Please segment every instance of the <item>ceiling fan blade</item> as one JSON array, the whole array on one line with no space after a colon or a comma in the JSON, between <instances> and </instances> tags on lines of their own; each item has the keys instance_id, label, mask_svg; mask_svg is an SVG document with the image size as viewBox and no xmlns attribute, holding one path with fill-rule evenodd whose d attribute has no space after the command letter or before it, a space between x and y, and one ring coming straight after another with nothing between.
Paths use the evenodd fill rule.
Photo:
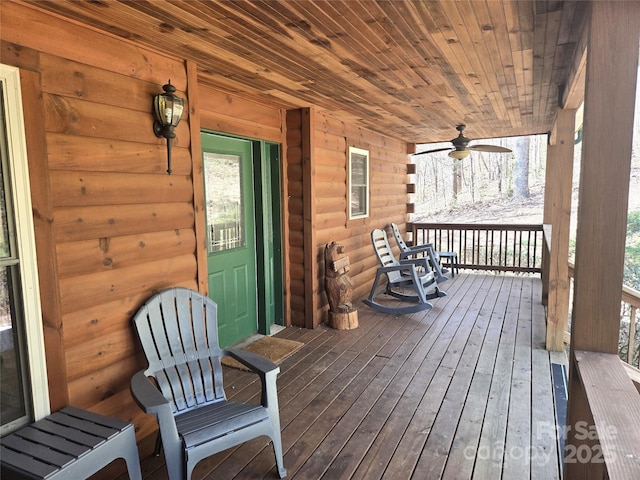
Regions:
<instances>
[{"instance_id":1,"label":"ceiling fan blade","mask_svg":"<svg viewBox=\"0 0 640 480\"><path fill-rule=\"evenodd\" d=\"M453 150L452 149L452 147L443 147L445 148L440 148L426 151L420 152L415 153L411 154L413 156L432 153L443 151Z\"/></svg>"},{"instance_id":2,"label":"ceiling fan blade","mask_svg":"<svg viewBox=\"0 0 640 480\"><path fill-rule=\"evenodd\" d=\"M475 145L467 147L471 150L478 151L479 151L499 153L505 153L512 152L512 150L508 148L503 147L494 145L490 145L484 144L486 145Z\"/></svg>"}]
</instances>

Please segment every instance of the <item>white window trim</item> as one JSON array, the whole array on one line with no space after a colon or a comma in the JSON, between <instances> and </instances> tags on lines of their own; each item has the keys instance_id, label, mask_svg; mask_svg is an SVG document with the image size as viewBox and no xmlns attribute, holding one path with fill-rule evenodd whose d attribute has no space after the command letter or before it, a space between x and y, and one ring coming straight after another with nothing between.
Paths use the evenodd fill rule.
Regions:
<instances>
[{"instance_id":1,"label":"white window trim","mask_svg":"<svg viewBox=\"0 0 640 480\"><path fill-rule=\"evenodd\" d=\"M369 173L370 155L368 150L366 150L350 146L348 149L348 200L347 204L348 212L348 219L353 220L365 218L369 217L370 211L369 199L370 195L370 182ZM365 214L353 215L351 206L352 200L352 190L351 186L352 172L352 154L356 154L365 156L367 160L366 163L366 171L365 173L366 183Z\"/></svg>"},{"instance_id":2,"label":"white window trim","mask_svg":"<svg viewBox=\"0 0 640 480\"><path fill-rule=\"evenodd\" d=\"M21 284L24 300L25 333L29 362L29 372L33 415L36 420L48 415L50 411L42 317L36 255L35 238L32 210L26 143L19 70L18 68L0 64L0 77L2 81L6 120L8 152L12 160L9 166L12 184L12 199L14 204L17 240L21 269Z\"/></svg>"}]
</instances>

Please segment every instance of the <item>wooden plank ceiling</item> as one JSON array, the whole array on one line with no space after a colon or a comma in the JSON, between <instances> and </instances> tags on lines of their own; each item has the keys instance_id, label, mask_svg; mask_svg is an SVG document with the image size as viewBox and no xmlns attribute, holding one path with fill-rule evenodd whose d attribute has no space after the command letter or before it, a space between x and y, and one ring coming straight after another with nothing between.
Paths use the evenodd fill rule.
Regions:
<instances>
[{"instance_id":1,"label":"wooden plank ceiling","mask_svg":"<svg viewBox=\"0 0 640 480\"><path fill-rule=\"evenodd\" d=\"M477 0L443 1L336 0L166 1L77 1L33 2L39 7L177 57L196 61L202 83L267 104L288 108L313 106L330 111L346 120L415 144L442 141L456 137L455 124L467 123L466 137L487 138L546 132L552 129L560 86L565 84L586 19L588 2L573 1Z\"/></svg>"}]
</instances>

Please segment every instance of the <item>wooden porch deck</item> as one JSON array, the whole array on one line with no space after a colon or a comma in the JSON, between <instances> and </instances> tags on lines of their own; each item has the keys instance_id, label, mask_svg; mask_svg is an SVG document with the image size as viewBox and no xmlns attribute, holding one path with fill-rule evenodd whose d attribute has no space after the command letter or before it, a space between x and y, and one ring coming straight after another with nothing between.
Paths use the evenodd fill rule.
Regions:
<instances>
[{"instance_id":1,"label":"wooden porch deck","mask_svg":"<svg viewBox=\"0 0 640 480\"><path fill-rule=\"evenodd\" d=\"M551 362L564 362L564 355L545 352L544 308L540 305L541 280L537 277L461 274L441 285L448 295L435 301L433 310L399 317L377 313L362 304L358 306L360 327L348 332L322 328L311 331L288 327L277 336L303 341L305 346L282 364L278 382L284 456L289 479L488 479L560 479ZM277 478L272 446L262 438L203 460L196 469L194 479L240 479ZM257 398L256 376L230 368L225 372L228 397L244 401ZM144 479L166 479L162 456L143 461Z\"/></svg>"}]
</instances>

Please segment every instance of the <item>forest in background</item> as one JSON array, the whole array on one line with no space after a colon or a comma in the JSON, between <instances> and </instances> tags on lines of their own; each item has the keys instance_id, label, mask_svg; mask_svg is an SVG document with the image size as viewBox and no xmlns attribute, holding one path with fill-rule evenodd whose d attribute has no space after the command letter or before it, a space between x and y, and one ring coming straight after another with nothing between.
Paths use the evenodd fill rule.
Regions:
<instances>
[{"instance_id":1,"label":"forest in background","mask_svg":"<svg viewBox=\"0 0 640 480\"><path fill-rule=\"evenodd\" d=\"M416 192L413 196L415 212L410 220L415 222L498 223L542 223L543 214L547 135L526 136L472 141L471 145L478 144L493 144L510 148L512 153L492 153L473 151L464 161L450 158L447 151L414 156ZM634 128L629 194L627 237L626 241L624 283L640 291L640 88L636 89ZM572 208L570 234L570 260L574 259L581 152L582 143L576 134L574 161ZM450 142L417 145L416 153L451 146ZM640 86L640 68L637 75Z\"/></svg>"},{"instance_id":2,"label":"forest in background","mask_svg":"<svg viewBox=\"0 0 640 480\"><path fill-rule=\"evenodd\" d=\"M525 143L522 137L482 140L483 144L495 144L511 148L511 153L472 152L470 156L461 161L447 157L447 151L415 156L416 167L414 200L416 211L411 220L416 222L503 223L541 223L543 214L547 135L530 136ZM636 115L629 194L629 207L625 264L625 284L640 291L640 115ZM574 259L581 149L582 143L578 142L575 146L573 181L570 258ZM449 143L420 145L419 151L448 146ZM518 161L518 155L528 155L528 162ZM523 173L519 168L524 164L526 168Z\"/></svg>"},{"instance_id":3,"label":"forest in background","mask_svg":"<svg viewBox=\"0 0 640 480\"><path fill-rule=\"evenodd\" d=\"M502 207L508 219L500 223L541 223L545 171L547 135L484 140L475 143L498 145L512 149L512 153L493 153L474 151L465 160L457 160L449 157L447 151L415 156L416 170L415 221L457 221L494 222L493 209ZM417 152L451 146L449 142L419 146ZM482 216L482 210L484 206L493 207ZM519 212L518 206L526 207L527 211ZM526 221L516 219L521 216L528 217Z\"/></svg>"},{"instance_id":4,"label":"forest in background","mask_svg":"<svg viewBox=\"0 0 640 480\"><path fill-rule=\"evenodd\" d=\"M461 161L448 157L448 151L415 156L416 170L415 178L416 190L414 197L417 212L411 217L412 222L528 224L542 223L543 213L547 135L475 141L471 143L494 144L510 148L512 153L490 153L473 151L470 156ZM629 200L624 272L624 284L640 292L640 102L637 102L629 192ZM578 201L581 149L582 142L575 144L570 242L570 261L574 260ZM630 319L628 305L624 304L621 314L620 349L619 354L626 362ZM636 328L636 346L634 354L634 365L638 365L640 354L640 328ZM450 142L418 146L417 152L450 146ZM527 156L527 161L523 161L523 156Z\"/></svg>"}]
</instances>

